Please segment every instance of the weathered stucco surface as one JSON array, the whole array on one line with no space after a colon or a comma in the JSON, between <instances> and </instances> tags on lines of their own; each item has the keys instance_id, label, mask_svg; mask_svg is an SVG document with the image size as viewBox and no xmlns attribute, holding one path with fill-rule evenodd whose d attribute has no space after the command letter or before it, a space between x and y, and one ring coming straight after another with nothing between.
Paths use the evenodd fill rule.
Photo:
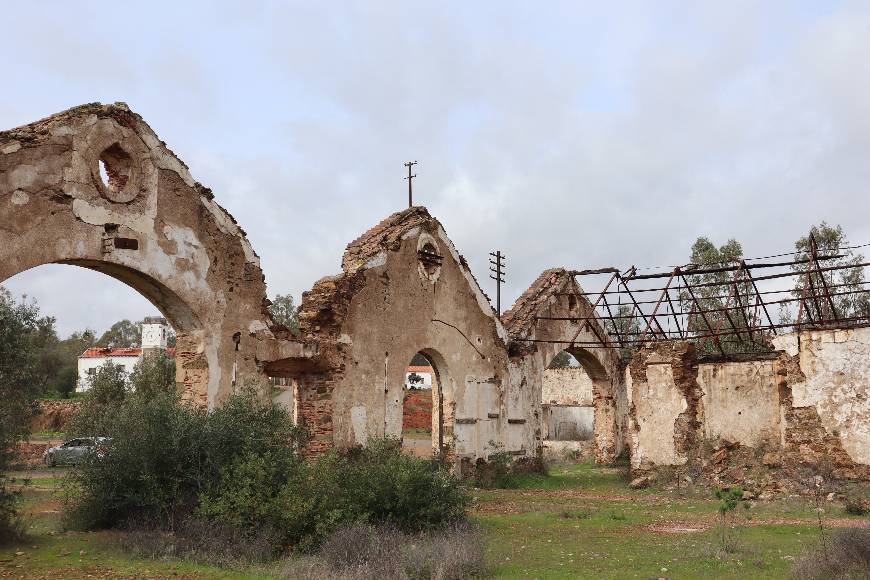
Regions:
<instances>
[{"instance_id":1,"label":"weathered stucco surface","mask_svg":"<svg viewBox=\"0 0 870 580\"><path fill-rule=\"evenodd\" d=\"M542 403L547 404L589 406L593 406L593 383L587 372L583 368L573 367L566 368L545 369L542 382Z\"/></svg>"},{"instance_id":2,"label":"weathered stucco surface","mask_svg":"<svg viewBox=\"0 0 870 580\"><path fill-rule=\"evenodd\" d=\"M154 304L178 332L177 378L188 398L203 404L215 404L237 384L260 375L255 355L258 341L271 340L264 281L256 253L231 216L215 202L211 191L194 180L186 166L162 143L152 129L123 103L83 105L16 129L0 132L0 282L30 268L52 263L70 264L102 272L131 286ZM104 164L108 182L100 176L100 163Z\"/></svg>"},{"instance_id":3,"label":"weathered stucco surface","mask_svg":"<svg viewBox=\"0 0 870 580\"><path fill-rule=\"evenodd\" d=\"M805 380L791 382L792 406L796 408L814 408L826 432L839 438L843 448L855 463L870 465L870 328L864 327L842 330L810 330L777 338L775 344L791 355L797 355L800 368Z\"/></svg>"},{"instance_id":4,"label":"weathered stucco surface","mask_svg":"<svg viewBox=\"0 0 870 580\"><path fill-rule=\"evenodd\" d=\"M778 445L781 438L780 407L775 360L756 360L708 363L699 364L697 382L704 394L702 401L704 437L711 440L719 438L749 446Z\"/></svg>"},{"instance_id":5,"label":"weathered stucco surface","mask_svg":"<svg viewBox=\"0 0 870 580\"><path fill-rule=\"evenodd\" d=\"M686 361L694 360L694 350L685 344L664 343L652 349L641 349L626 371L630 405L631 464L636 470L654 465L679 465L685 463L688 457L688 448L693 440L696 423L696 405L691 404L691 399L687 394L695 391L696 384L691 374L686 373Z\"/></svg>"},{"instance_id":6,"label":"weathered stucco surface","mask_svg":"<svg viewBox=\"0 0 870 580\"><path fill-rule=\"evenodd\" d=\"M870 471L870 407L868 403L870 328L811 330L776 337L773 344L782 350L754 360L703 363L698 365L680 343L664 343L635 353L629 368L629 390L631 397L632 467L643 470L654 465L680 465L695 451L700 452L701 437L713 443L709 448L719 450L717 467L727 453L716 441L723 442L726 448L743 447L774 451L768 458L769 465L779 466L821 468L824 464L837 478L864 479ZM673 444L665 435L670 429L675 435Z\"/></svg>"}]
</instances>

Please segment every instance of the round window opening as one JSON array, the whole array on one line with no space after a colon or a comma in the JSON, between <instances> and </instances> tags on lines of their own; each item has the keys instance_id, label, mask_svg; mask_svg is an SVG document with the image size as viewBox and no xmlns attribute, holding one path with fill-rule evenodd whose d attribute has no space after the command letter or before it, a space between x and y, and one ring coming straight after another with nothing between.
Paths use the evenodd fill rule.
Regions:
<instances>
[{"instance_id":1,"label":"round window opening","mask_svg":"<svg viewBox=\"0 0 870 580\"><path fill-rule=\"evenodd\" d=\"M121 148L119 144L115 143L103 151L100 155L98 163L100 176L108 198L117 202L124 202L131 201L136 195L130 182L133 174L133 161L129 154Z\"/></svg>"},{"instance_id":2,"label":"round window opening","mask_svg":"<svg viewBox=\"0 0 870 580\"><path fill-rule=\"evenodd\" d=\"M439 255L436 247L430 242L426 242L418 252L419 261L425 273L430 279L435 277L440 270L443 257Z\"/></svg>"}]
</instances>

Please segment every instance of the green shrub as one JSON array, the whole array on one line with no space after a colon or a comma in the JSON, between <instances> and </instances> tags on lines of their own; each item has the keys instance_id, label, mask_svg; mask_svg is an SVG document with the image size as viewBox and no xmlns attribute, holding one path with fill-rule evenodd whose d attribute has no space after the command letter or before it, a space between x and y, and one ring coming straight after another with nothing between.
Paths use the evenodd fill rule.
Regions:
<instances>
[{"instance_id":1,"label":"green shrub","mask_svg":"<svg viewBox=\"0 0 870 580\"><path fill-rule=\"evenodd\" d=\"M870 578L870 529L864 528L843 528L835 531L828 542L823 542L797 559L792 570L793 576L800 580L825 580L833 578Z\"/></svg>"},{"instance_id":2,"label":"green shrub","mask_svg":"<svg viewBox=\"0 0 870 580\"><path fill-rule=\"evenodd\" d=\"M25 536L25 526L21 516L17 513L16 508L20 493L19 491L13 491L8 488L9 481L5 475L0 474L0 546L17 541L22 540Z\"/></svg>"},{"instance_id":3,"label":"green shrub","mask_svg":"<svg viewBox=\"0 0 870 580\"><path fill-rule=\"evenodd\" d=\"M549 472L549 467L541 457L526 457L516 458L510 452L502 450L503 446L491 440L489 445L497 451L489 455L488 460L478 459L474 466L470 476L476 487L487 489L514 489L520 486L520 475L535 474L547 476Z\"/></svg>"},{"instance_id":4,"label":"green shrub","mask_svg":"<svg viewBox=\"0 0 870 580\"><path fill-rule=\"evenodd\" d=\"M866 489L853 487L848 490L845 496L844 505L845 512L850 515L863 516L870 513L870 501Z\"/></svg>"},{"instance_id":5,"label":"green shrub","mask_svg":"<svg viewBox=\"0 0 870 580\"><path fill-rule=\"evenodd\" d=\"M371 439L367 447L348 457L340 463L341 481L348 497L348 503L358 509L369 523L394 525L404 531L416 531L438 528L464 517L469 498L457 480L444 465L435 460L420 459L402 454L400 439Z\"/></svg>"},{"instance_id":6,"label":"green shrub","mask_svg":"<svg viewBox=\"0 0 870 580\"><path fill-rule=\"evenodd\" d=\"M40 361L38 355L38 348L42 338L53 323L52 318L40 318L37 306L24 300L17 301L0 285L0 544L20 538L24 529L15 511L18 496L17 492L10 490L8 485L9 481L4 475L17 458L17 444L28 435L30 421L37 408L35 400L39 390Z\"/></svg>"},{"instance_id":7,"label":"green shrub","mask_svg":"<svg viewBox=\"0 0 870 580\"><path fill-rule=\"evenodd\" d=\"M402 455L399 439L372 439L366 448L343 454L332 452L312 463L297 461L282 465L266 457L243 460L224 472L219 487L202 494L198 515L253 531L266 526L280 533L283 543L303 552L317 546L325 536L341 525L360 523L392 526L401 531L412 532L441 528L464 518L469 498L456 479L440 462Z\"/></svg>"},{"instance_id":8,"label":"green shrub","mask_svg":"<svg viewBox=\"0 0 870 580\"><path fill-rule=\"evenodd\" d=\"M268 457L281 464L294 462L301 434L293 425L286 411L259 399L251 391L232 395L220 409L210 414L203 409L181 402L176 394L164 391L151 397L129 396L120 402L110 403L110 412L86 406L99 429L89 434L108 437L107 453L88 457L73 474L67 508L71 525L87 528L113 527L133 521L168 524L185 517L197 506L199 494L219 485L222 475L244 457Z\"/></svg>"},{"instance_id":9,"label":"green shrub","mask_svg":"<svg viewBox=\"0 0 870 580\"><path fill-rule=\"evenodd\" d=\"M159 393L176 392L176 366L175 359L168 356L163 350L159 352L147 355L136 365L129 377L129 384L132 392L140 396L151 397Z\"/></svg>"},{"instance_id":10,"label":"green shrub","mask_svg":"<svg viewBox=\"0 0 870 580\"><path fill-rule=\"evenodd\" d=\"M160 530L194 529L208 521L227 529L222 538L268 538L273 554L290 547L298 551L310 551L338 527L358 523L391 526L402 532L413 533L441 528L464 518L469 499L463 487L442 462L403 456L399 439L374 439L366 449L357 448L347 453L332 452L314 461L306 461L300 452L305 439L285 410L261 399L255 389L232 395L212 412L183 403L175 393L154 388L128 394L121 400L92 399L85 403L95 435L107 437L106 452L88 456L70 478L67 508L68 524L83 528L122 527L144 530L155 546L155 553L183 545L193 553L209 553L208 546L172 540L168 545Z\"/></svg>"}]
</instances>

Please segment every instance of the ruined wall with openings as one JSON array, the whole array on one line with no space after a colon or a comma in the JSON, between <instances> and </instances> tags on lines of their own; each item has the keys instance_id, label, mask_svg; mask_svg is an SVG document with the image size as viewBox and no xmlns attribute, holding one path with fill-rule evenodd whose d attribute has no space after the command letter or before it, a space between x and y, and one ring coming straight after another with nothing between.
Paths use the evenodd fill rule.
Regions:
<instances>
[{"instance_id":1,"label":"ruined wall with openings","mask_svg":"<svg viewBox=\"0 0 870 580\"><path fill-rule=\"evenodd\" d=\"M259 342L274 340L266 307L265 285L258 258L239 225L215 200L211 191L194 180L185 164L161 141L153 130L123 103L108 105L96 103L76 107L24 126L0 132L0 282L23 271L45 264L68 264L101 272L126 284L151 301L177 331L177 380L188 399L213 406L239 383L262 376L256 354Z\"/></svg>"},{"instance_id":2,"label":"ruined wall with openings","mask_svg":"<svg viewBox=\"0 0 870 580\"><path fill-rule=\"evenodd\" d=\"M796 359L800 372L791 377L782 396L791 398L790 430L791 445L806 445L808 453L813 445L800 443L796 437L795 431L802 428L816 429L819 425L824 431L824 437L836 438L849 458L856 463L870 465L870 363L870 327L824 330L810 330L775 338L774 344ZM823 447L815 452L825 452Z\"/></svg>"},{"instance_id":3,"label":"ruined wall with openings","mask_svg":"<svg viewBox=\"0 0 870 580\"><path fill-rule=\"evenodd\" d=\"M562 268L554 268L543 272L502 317L510 336L510 378L512 391L521 395L517 402L523 406L516 411L526 418L526 437L534 439L538 453L543 453L549 426L543 409L544 375L553 359L561 350L566 350L577 359L592 383L592 404L594 408L594 457L601 462L611 461L624 451L627 399L617 352L596 316L583 291L569 272Z\"/></svg>"},{"instance_id":4,"label":"ruined wall with openings","mask_svg":"<svg viewBox=\"0 0 870 580\"><path fill-rule=\"evenodd\" d=\"M663 343L639 350L627 370L631 407L632 468L642 471L660 465L680 465L693 461L719 479L740 481L757 464L795 476L802 470L821 472L838 479L870 479L870 406L867 401L869 376L867 361L870 354L870 328L811 330L775 337L774 344L782 350L752 360L698 363L692 344L680 342ZM769 482L765 485L785 489L783 482ZM743 465L728 465L729 456Z\"/></svg>"},{"instance_id":5,"label":"ruined wall with openings","mask_svg":"<svg viewBox=\"0 0 870 580\"><path fill-rule=\"evenodd\" d=\"M508 391L506 335L486 296L482 293L463 258L458 253L442 227L424 208L415 207L392 215L346 247L340 274L319 280L310 291L304 293L299 316L301 331L298 352L288 357L274 356L268 372L275 376L292 376L299 384L298 412L314 436L310 451L364 444L372 437L401 436L404 389L407 366L416 353L422 352L433 364L437 379L433 389L433 425L438 425L441 435L433 434L433 445L449 447L456 459L485 457L499 446L522 454L532 447L532 441L511 436L512 414L517 412ZM424 258L433 255L440 257L433 261Z\"/></svg>"}]
</instances>

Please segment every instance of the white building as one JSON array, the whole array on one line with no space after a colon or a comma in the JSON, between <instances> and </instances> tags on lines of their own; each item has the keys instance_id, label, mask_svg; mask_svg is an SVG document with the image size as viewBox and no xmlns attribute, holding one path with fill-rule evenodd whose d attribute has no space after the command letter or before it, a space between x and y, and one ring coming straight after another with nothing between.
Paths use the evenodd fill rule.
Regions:
<instances>
[{"instance_id":1,"label":"white building","mask_svg":"<svg viewBox=\"0 0 870 580\"><path fill-rule=\"evenodd\" d=\"M175 349L167 346L171 330L166 320L161 317L146 317L143 321L142 328L141 347L129 348L103 348L95 347L87 349L78 357L78 375L77 392L87 391L90 387L90 381L96 373L98 368L108 362L123 367L126 373L130 374L141 360L145 351L164 351L170 356L174 356Z\"/></svg>"},{"instance_id":2,"label":"white building","mask_svg":"<svg viewBox=\"0 0 870 580\"><path fill-rule=\"evenodd\" d=\"M418 366L412 365L407 367L406 375L405 388L432 389L432 380L434 372L432 366Z\"/></svg>"}]
</instances>

